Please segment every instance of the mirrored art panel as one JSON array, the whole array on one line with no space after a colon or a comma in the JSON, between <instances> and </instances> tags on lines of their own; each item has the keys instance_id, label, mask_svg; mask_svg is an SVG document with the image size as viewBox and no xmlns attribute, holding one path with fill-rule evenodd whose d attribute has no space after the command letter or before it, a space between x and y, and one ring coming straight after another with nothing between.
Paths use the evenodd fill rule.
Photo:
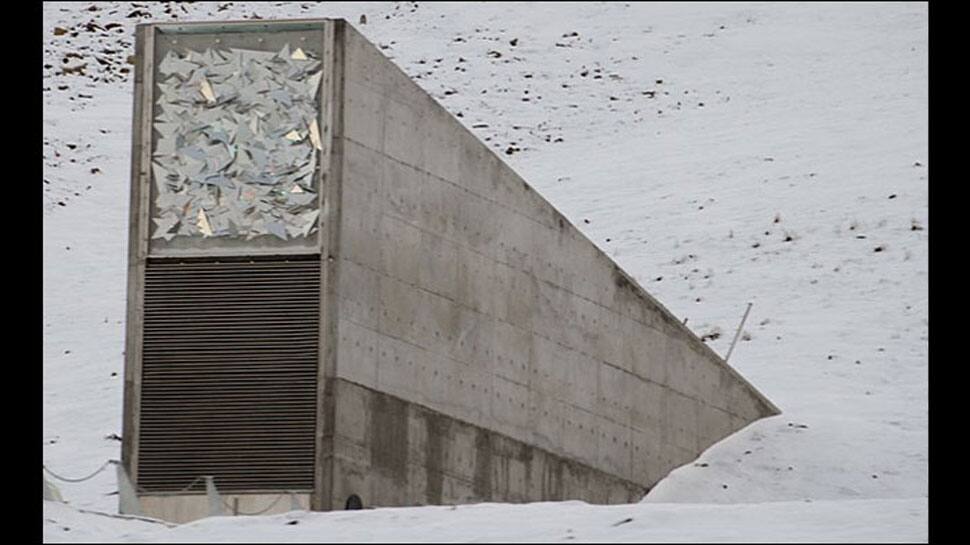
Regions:
<instances>
[{"instance_id":1,"label":"mirrored art panel","mask_svg":"<svg viewBox=\"0 0 970 545\"><path fill-rule=\"evenodd\" d=\"M149 235L153 246L184 248L226 247L220 241L230 242L231 247L303 245L318 232L320 210L318 165L322 150L320 120L320 92L323 69L319 51L287 41L279 49L236 47L218 42L202 48L203 43L171 47L156 57L152 130L153 140L151 172L153 201Z\"/></svg>"}]
</instances>

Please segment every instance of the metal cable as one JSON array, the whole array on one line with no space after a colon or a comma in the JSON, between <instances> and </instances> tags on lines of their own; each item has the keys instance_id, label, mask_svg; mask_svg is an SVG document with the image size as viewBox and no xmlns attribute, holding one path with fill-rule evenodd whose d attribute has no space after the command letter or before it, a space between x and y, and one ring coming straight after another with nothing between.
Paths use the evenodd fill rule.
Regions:
<instances>
[{"instance_id":1,"label":"metal cable","mask_svg":"<svg viewBox=\"0 0 970 545\"><path fill-rule=\"evenodd\" d=\"M173 492L168 492L171 494L180 494L187 491L197 484L201 480L206 476L198 476L187 485L181 489ZM134 486L138 492L144 495L152 494L152 492L144 489L141 486L135 485Z\"/></svg>"},{"instance_id":2,"label":"metal cable","mask_svg":"<svg viewBox=\"0 0 970 545\"><path fill-rule=\"evenodd\" d=\"M73 479L64 477L53 472L45 464L43 467L44 471L56 479L64 482L77 483L89 480L101 472L109 465L116 463L116 460L109 460L103 463L99 468L89 475L81 478Z\"/></svg>"},{"instance_id":3,"label":"metal cable","mask_svg":"<svg viewBox=\"0 0 970 545\"><path fill-rule=\"evenodd\" d=\"M195 478L192 482L176 492L175 491L176 494L188 491L190 489L201 480L202 480L206 477L201 475Z\"/></svg>"},{"instance_id":4,"label":"metal cable","mask_svg":"<svg viewBox=\"0 0 970 545\"><path fill-rule=\"evenodd\" d=\"M119 462L116 460L108 460L92 473L84 477L75 479L67 478L52 472L45 464L42 469L56 479L66 482L73 483L77 483L89 480L103 471L108 466ZM259 511L250 513L236 510L223 499L222 502L226 508L234 511L234 513L246 516L257 516L265 513L273 507L284 497L289 495L292 496L292 493L279 494L267 507ZM179 494L187 491L197 484L201 480L205 478L205 476L200 475L188 484L172 494ZM149 493L140 486L135 485L136 490L143 494Z\"/></svg>"},{"instance_id":5,"label":"metal cable","mask_svg":"<svg viewBox=\"0 0 970 545\"><path fill-rule=\"evenodd\" d=\"M284 494L279 495L276 499L265 508L257 512L245 512L237 510L228 504L223 500L222 502L226 508L230 510L235 514L246 516L256 516L264 514L268 511L274 506L284 497L292 494Z\"/></svg>"}]
</instances>

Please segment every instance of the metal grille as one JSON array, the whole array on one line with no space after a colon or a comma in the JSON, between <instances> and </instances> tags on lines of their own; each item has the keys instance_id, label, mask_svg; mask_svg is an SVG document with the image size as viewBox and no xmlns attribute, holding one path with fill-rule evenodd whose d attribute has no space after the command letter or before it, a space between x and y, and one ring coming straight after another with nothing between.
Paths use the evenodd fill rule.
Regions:
<instances>
[{"instance_id":1,"label":"metal grille","mask_svg":"<svg viewBox=\"0 0 970 545\"><path fill-rule=\"evenodd\" d=\"M149 260L146 264L142 369L138 446L137 485L147 492L170 492L182 490L200 475L212 475L221 491L313 490L313 477L318 355L320 288L320 257L254 260ZM200 491L205 488L201 481L189 490Z\"/></svg>"}]
</instances>

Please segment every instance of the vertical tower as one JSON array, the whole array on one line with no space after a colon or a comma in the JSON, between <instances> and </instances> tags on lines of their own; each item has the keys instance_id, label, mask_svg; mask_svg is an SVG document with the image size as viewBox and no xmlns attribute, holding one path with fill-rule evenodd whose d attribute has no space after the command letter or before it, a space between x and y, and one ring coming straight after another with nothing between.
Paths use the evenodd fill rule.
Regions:
<instances>
[{"instance_id":1,"label":"vertical tower","mask_svg":"<svg viewBox=\"0 0 970 545\"><path fill-rule=\"evenodd\" d=\"M280 492L295 492L307 506L311 492L319 487L321 384L323 283L328 270L321 258L326 238L326 180L329 145L330 25L324 21L139 25L137 31L129 263L129 289L123 462L137 486L146 512L183 520L205 514L204 476L213 476L220 492L249 512Z\"/></svg>"}]
</instances>

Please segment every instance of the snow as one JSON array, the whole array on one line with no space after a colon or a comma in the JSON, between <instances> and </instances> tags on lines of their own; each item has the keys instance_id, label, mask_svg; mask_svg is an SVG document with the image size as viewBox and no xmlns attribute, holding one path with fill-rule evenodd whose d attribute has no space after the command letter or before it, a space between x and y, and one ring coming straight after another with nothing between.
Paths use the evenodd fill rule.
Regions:
<instances>
[{"instance_id":1,"label":"snow","mask_svg":"<svg viewBox=\"0 0 970 545\"><path fill-rule=\"evenodd\" d=\"M520 505L487 503L461 506L438 506L313 513L296 511L280 515L259 517L212 517L173 528L135 520L110 519L102 515L80 514L69 507L51 502L45 513L45 542L103 540L111 542L167 542L172 543L249 542L548 542L552 541L607 542L909 542L925 540L926 498L806 502L777 502L761 504L641 504L602 506L577 501L536 503ZM106 520L115 524L109 529Z\"/></svg>"},{"instance_id":2,"label":"snow","mask_svg":"<svg viewBox=\"0 0 970 545\"><path fill-rule=\"evenodd\" d=\"M140 21L263 18L345 17L481 138L620 265L718 352L725 355L747 302L754 304L730 363L784 412L728 437L660 482L640 505L592 506L576 502L371 510L357 513L294 513L273 517L212 519L174 528L76 511L118 512L114 471L77 484L57 483L69 506L45 502L46 540L286 540L325 534L327 540L560 540L571 527L576 540L926 540L928 312L927 13L926 4L631 4L277 3L49 3L45 3L44 138L44 464L68 478L86 474L119 454L122 399L131 104L130 64L133 24ZM86 62L84 74L59 72ZM155 15L128 18L136 10ZM626 516L635 521L611 527Z\"/></svg>"}]
</instances>

